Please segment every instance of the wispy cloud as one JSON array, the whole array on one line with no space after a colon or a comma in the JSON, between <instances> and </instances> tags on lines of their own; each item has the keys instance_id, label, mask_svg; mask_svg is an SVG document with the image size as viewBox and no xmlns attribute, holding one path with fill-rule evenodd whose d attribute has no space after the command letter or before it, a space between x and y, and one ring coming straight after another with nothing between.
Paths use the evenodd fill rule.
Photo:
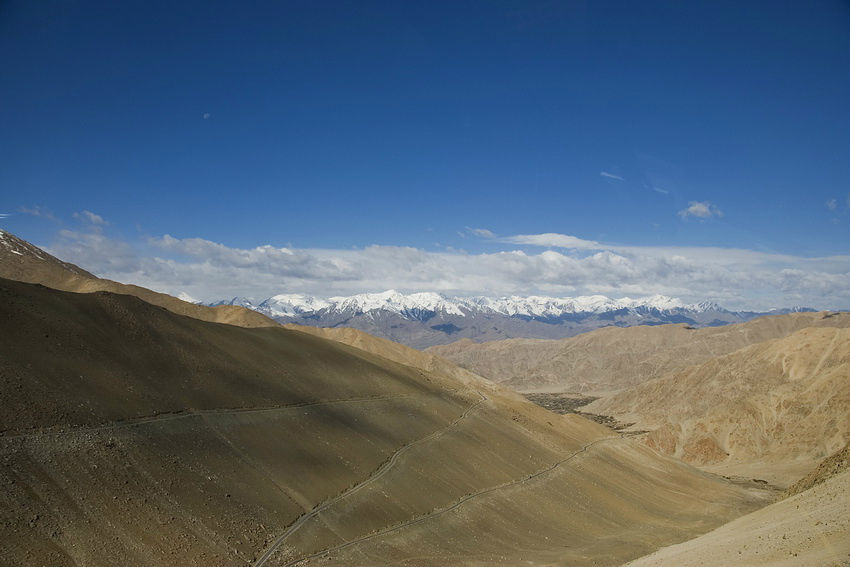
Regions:
<instances>
[{"instance_id":1,"label":"wispy cloud","mask_svg":"<svg viewBox=\"0 0 850 567\"><path fill-rule=\"evenodd\" d=\"M691 201L688 207L678 212L678 215L684 219L690 216L694 217L703 218L719 217L723 216L722 211L714 205L706 201L701 202L697 201Z\"/></svg>"},{"instance_id":2,"label":"wispy cloud","mask_svg":"<svg viewBox=\"0 0 850 567\"><path fill-rule=\"evenodd\" d=\"M487 229L479 228L474 228L466 227L466 231L471 234L483 238L492 239L496 238L496 234L491 231Z\"/></svg>"},{"instance_id":3,"label":"wispy cloud","mask_svg":"<svg viewBox=\"0 0 850 567\"><path fill-rule=\"evenodd\" d=\"M664 294L690 301L713 299L730 308L765 308L801 303L824 308L850 307L850 256L809 258L739 249L700 247L651 247L608 244L555 233L510 236L492 239L506 247L501 252L474 254L452 249L433 251L401 246L371 246L353 249L303 249L263 245L252 248L238 248L200 238L153 237L138 245L107 237L92 224L84 231L61 231L50 252L102 276L174 294L182 292L207 301L237 295L265 297L284 292L298 292L324 296L341 295L394 288L407 291L437 291L453 294L508 294L583 295L599 293L615 296ZM516 245L547 248L536 253L515 249ZM153 255L143 251L151 248L160 251Z\"/></svg>"},{"instance_id":4,"label":"wispy cloud","mask_svg":"<svg viewBox=\"0 0 850 567\"><path fill-rule=\"evenodd\" d=\"M668 195L670 191L666 190L665 190L659 187L653 186L652 189L656 192L661 194Z\"/></svg>"},{"instance_id":5,"label":"wispy cloud","mask_svg":"<svg viewBox=\"0 0 850 567\"><path fill-rule=\"evenodd\" d=\"M104 218L99 215L87 210L73 213L74 218L93 227L99 231L109 224Z\"/></svg>"},{"instance_id":6,"label":"wispy cloud","mask_svg":"<svg viewBox=\"0 0 850 567\"><path fill-rule=\"evenodd\" d=\"M0 219L5 219L12 215L9 213L0 213Z\"/></svg>"},{"instance_id":7,"label":"wispy cloud","mask_svg":"<svg viewBox=\"0 0 850 567\"><path fill-rule=\"evenodd\" d=\"M825 204L828 209L832 211L836 210L836 209L838 205L837 200L833 198L834 199L829 199ZM848 203L850 203L850 196L848 196Z\"/></svg>"},{"instance_id":8,"label":"wispy cloud","mask_svg":"<svg viewBox=\"0 0 850 567\"><path fill-rule=\"evenodd\" d=\"M599 175L603 177L621 181L625 181L623 177L615 174L604 171L601 171Z\"/></svg>"},{"instance_id":9,"label":"wispy cloud","mask_svg":"<svg viewBox=\"0 0 850 567\"><path fill-rule=\"evenodd\" d=\"M535 246L585 250L601 250L607 247L595 241L583 239L573 236L555 233L544 233L540 234L517 235L505 237L500 239L501 242L520 245L531 245Z\"/></svg>"},{"instance_id":10,"label":"wispy cloud","mask_svg":"<svg viewBox=\"0 0 850 567\"><path fill-rule=\"evenodd\" d=\"M50 211L41 207L36 205L32 207L26 207L22 206L17 209L17 212L32 216L44 218L53 221L57 220L54 214Z\"/></svg>"}]
</instances>

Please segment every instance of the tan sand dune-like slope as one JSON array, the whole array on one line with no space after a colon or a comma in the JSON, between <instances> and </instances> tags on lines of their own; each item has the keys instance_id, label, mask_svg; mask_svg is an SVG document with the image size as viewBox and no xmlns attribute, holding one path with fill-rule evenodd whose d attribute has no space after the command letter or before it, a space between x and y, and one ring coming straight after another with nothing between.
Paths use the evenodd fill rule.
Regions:
<instances>
[{"instance_id":1,"label":"tan sand dune-like slope","mask_svg":"<svg viewBox=\"0 0 850 567\"><path fill-rule=\"evenodd\" d=\"M850 471L846 471L801 493L744 516L693 540L672 546L630 563L627 567L726 567L732 565L759 567L799 567L803 566L844 567L850 565Z\"/></svg>"},{"instance_id":2,"label":"tan sand dune-like slope","mask_svg":"<svg viewBox=\"0 0 850 567\"><path fill-rule=\"evenodd\" d=\"M284 565L316 555L339 565L372 565L406 561L418 565L524 564L615 565L701 533L763 505L762 493L698 471L576 416L557 416L510 397L497 395L445 374L421 370L335 342L283 328L244 328L205 322L175 314L132 297L108 293L76 294L0 279L0 513L0 563L14 565Z\"/></svg>"},{"instance_id":3,"label":"tan sand dune-like slope","mask_svg":"<svg viewBox=\"0 0 850 567\"><path fill-rule=\"evenodd\" d=\"M753 345L728 355L641 384L607 399L598 400L586 407L587 411L612 415L621 420L637 422L634 428L652 430L645 439L649 445L691 463L729 474L745 474L787 485L808 472L823 458L844 446L850 439L850 329L821 327L804 329L786 337Z\"/></svg>"},{"instance_id":4,"label":"tan sand dune-like slope","mask_svg":"<svg viewBox=\"0 0 850 567\"><path fill-rule=\"evenodd\" d=\"M795 313L784 315L762 317L746 323L711 328L693 329L684 324L601 329L562 340L512 339L482 343L466 340L427 349L429 353L435 354L485 377L520 391L544 391L594 393L617 391L656 377L733 352L750 345L785 336L804 328L813 326L850 327L850 313Z\"/></svg>"},{"instance_id":5,"label":"tan sand dune-like slope","mask_svg":"<svg viewBox=\"0 0 850 567\"><path fill-rule=\"evenodd\" d=\"M7 232L0 230L0 277L13 280L40 284L54 289L82 293L105 291L136 296L151 304L163 307L175 313L206 321L223 323L246 327L276 326L276 322L258 313L239 306L225 306L211 307L193 304L168 295L137 286L124 284L97 277L77 266L60 260L31 244Z\"/></svg>"}]
</instances>

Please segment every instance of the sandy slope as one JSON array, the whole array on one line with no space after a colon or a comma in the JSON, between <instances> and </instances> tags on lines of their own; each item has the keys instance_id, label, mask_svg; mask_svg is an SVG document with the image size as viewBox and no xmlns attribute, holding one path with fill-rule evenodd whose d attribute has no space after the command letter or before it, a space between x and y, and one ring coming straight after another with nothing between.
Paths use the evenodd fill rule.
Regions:
<instances>
[{"instance_id":1,"label":"sandy slope","mask_svg":"<svg viewBox=\"0 0 850 567\"><path fill-rule=\"evenodd\" d=\"M427 352L438 355L487 378L521 391L559 391L589 393L617 391L692 365L698 364L760 342L786 336L806 327L850 327L850 313L796 313L785 315L762 317L746 323L713 328L691 329L685 325L642 326L625 328L606 328L562 340L513 339L481 343L463 340L451 344L428 348Z\"/></svg>"},{"instance_id":2,"label":"sandy slope","mask_svg":"<svg viewBox=\"0 0 850 567\"><path fill-rule=\"evenodd\" d=\"M850 330L822 327L804 329L786 337L760 343L712 360L641 384L607 399L601 399L587 406L588 411L610 415L622 420L636 422L635 429L650 430L645 442L664 452L717 472L754 476L787 485L814 468L819 461L844 446L850 438Z\"/></svg>"},{"instance_id":3,"label":"sandy slope","mask_svg":"<svg viewBox=\"0 0 850 567\"><path fill-rule=\"evenodd\" d=\"M850 442L844 448L825 459L819 464L817 468L796 482L786 490L785 495L790 496L800 493L850 468Z\"/></svg>"},{"instance_id":4,"label":"sandy slope","mask_svg":"<svg viewBox=\"0 0 850 567\"><path fill-rule=\"evenodd\" d=\"M211 307L192 304L166 294L155 292L139 286L124 284L99 278L77 266L60 260L30 243L0 229L0 277L13 280L39 284L59 290L83 293L105 291L136 296L151 304L163 307L175 313L206 321L224 323L246 327L256 327L275 326L276 322L256 312L237 306L227 306Z\"/></svg>"},{"instance_id":5,"label":"sandy slope","mask_svg":"<svg viewBox=\"0 0 850 567\"><path fill-rule=\"evenodd\" d=\"M846 471L806 491L737 519L701 537L663 549L644 558L628 563L628 567L724 567L732 565L741 566L799 567L808 566L829 567L850 566L850 471Z\"/></svg>"},{"instance_id":6,"label":"sandy slope","mask_svg":"<svg viewBox=\"0 0 850 567\"><path fill-rule=\"evenodd\" d=\"M335 342L278 327L252 329L204 322L175 314L132 297L107 293L75 294L2 279L0 295L0 486L0 565L245 565L270 550L268 565L281 565L317 553L339 564L371 565L411 560L412 564L616 564L699 534L762 505L763 494L698 471L578 417L553 415L510 396L482 392L451 375L408 366ZM281 541L289 526L318 505L322 508Z\"/></svg>"}]
</instances>

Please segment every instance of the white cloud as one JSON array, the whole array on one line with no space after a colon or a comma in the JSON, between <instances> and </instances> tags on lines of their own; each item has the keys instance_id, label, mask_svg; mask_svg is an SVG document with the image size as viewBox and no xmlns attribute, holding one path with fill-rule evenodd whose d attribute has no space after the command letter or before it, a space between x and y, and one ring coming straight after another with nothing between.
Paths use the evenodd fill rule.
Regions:
<instances>
[{"instance_id":1,"label":"white cloud","mask_svg":"<svg viewBox=\"0 0 850 567\"><path fill-rule=\"evenodd\" d=\"M496 234L491 231L487 229L479 228L474 228L466 227L467 232L472 234L483 238L492 239L496 238Z\"/></svg>"},{"instance_id":2,"label":"white cloud","mask_svg":"<svg viewBox=\"0 0 850 567\"><path fill-rule=\"evenodd\" d=\"M501 238L500 241L506 243L522 245L529 245L570 249L591 250L596 250L605 249L604 245L594 241L581 239L577 237L555 233L544 233L542 234L518 235Z\"/></svg>"},{"instance_id":3,"label":"white cloud","mask_svg":"<svg viewBox=\"0 0 850 567\"><path fill-rule=\"evenodd\" d=\"M825 204L828 209L832 211L834 211L837 207L837 200L833 198L834 199L827 200ZM848 202L850 202L850 197L848 197Z\"/></svg>"},{"instance_id":4,"label":"white cloud","mask_svg":"<svg viewBox=\"0 0 850 567\"><path fill-rule=\"evenodd\" d=\"M0 213L0 219L1 219L7 218L12 215L9 213Z\"/></svg>"},{"instance_id":5,"label":"white cloud","mask_svg":"<svg viewBox=\"0 0 850 567\"><path fill-rule=\"evenodd\" d=\"M433 251L401 246L372 246L350 249L303 249L265 245L249 248L237 248L199 238L154 237L138 245L107 237L95 224L82 231L61 230L49 252L101 276L186 297L214 300L238 295L261 298L285 292L332 296L395 288L404 291L436 291L450 294L587 295L600 293L612 296L665 294L687 301L714 300L731 309L762 309L800 304L823 308L850 308L850 256L812 258L717 247L661 247L613 245L555 233L510 236L492 239L497 243L547 248L537 253L509 248L491 253L474 254L452 249Z\"/></svg>"},{"instance_id":6,"label":"white cloud","mask_svg":"<svg viewBox=\"0 0 850 567\"><path fill-rule=\"evenodd\" d=\"M601 171L599 175L603 177L621 181L624 181L624 178L618 175L614 174L605 171Z\"/></svg>"},{"instance_id":7,"label":"white cloud","mask_svg":"<svg viewBox=\"0 0 850 567\"><path fill-rule=\"evenodd\" d=\"M691 201L686 209L681 210L678 214L684 219L690 216L701 218L719 217L723 216L722 211L714 205L706 201L702 202L696 201Z\"/></svg>"},{"instance_id":8,"label":"white cloud","mask_svg":"<svg viewBox=\"0 0 850 567\"><path fill-rule=\"evenodd\" d=\"M665 190L659 187L653 186L652 189L656 192L661 194L668 195L670 191L666 190Z\"/></svg>"},{"instance_id":9,"label":"white cloud","mask_svg":"<svg viewBox=\"0 0 850 567\"><path fill-rule=\"evenodd\" d=\"M103 217L87 210L82 210L84 211L72 213L74 218L90 225L94 228L100 230L109 224Z\"/></svg>"},{"instance_id":10,"label":"white cloud","mask_svg":"<svg viewBox=\"0 0 850 567\"><path fill-rule=\"evenodd\" d=\"M135 271L139 264L139 258L134 248L128 243L105 236L98 227L90 226L88 231L59 230L57 242L48 251L61 259L84 266L93 266L102 273L108 273L121 274Z\"/></svg>"}]
</instances>

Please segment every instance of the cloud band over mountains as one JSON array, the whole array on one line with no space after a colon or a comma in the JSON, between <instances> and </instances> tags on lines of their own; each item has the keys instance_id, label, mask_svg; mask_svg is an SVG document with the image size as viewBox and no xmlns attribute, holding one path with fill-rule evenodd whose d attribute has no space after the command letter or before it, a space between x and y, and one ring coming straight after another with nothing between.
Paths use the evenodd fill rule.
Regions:
<instances>
[{"instance_id":1,"label":"cloud band over mountains","mask_svg":"<svg viewBox=\"0 0 850 567\"><path fill-rule=\"evenodd\" d=\"M51 252L103 277L144 286L176 295L182 292L205 301L237 296L266 297L275 293L296 292L325 296L379 291L391 288L409 291L433 291L461 295L545 295L562 296L602 294L614 297L664 294L690 302L714 300L731 309L767 309L780 306L805 305L820 308L845 308L850 306L850 256L810 258L740 249L701 247L660 247L611 245L557 233L497 237L483 229L474 233L495 247L504 248L494 252L433 251L410 247L374 245L355 249L304 249L263 245L252 248L237 248L199 238L152 237L138 245L106 236L97 225L86 231L61 230Z\"/></svg>"}]
</instances>

